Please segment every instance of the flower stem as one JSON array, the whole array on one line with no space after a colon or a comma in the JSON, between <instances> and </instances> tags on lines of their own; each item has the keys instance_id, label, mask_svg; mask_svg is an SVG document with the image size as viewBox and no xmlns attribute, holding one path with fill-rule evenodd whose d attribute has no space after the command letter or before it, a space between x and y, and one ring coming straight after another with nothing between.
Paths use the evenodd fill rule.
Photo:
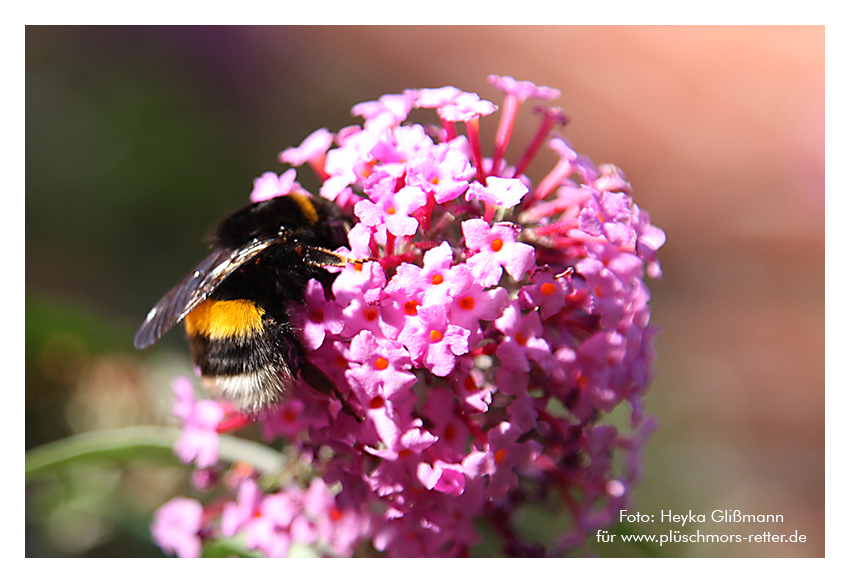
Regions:
<instances>
[{"instance_id":1,"label":"flower stem","mask_svg":"<svg viewBox=\"0 0 850 583\"><path fill-rule=\"evenodd\" d=\"M536 134L530 143L515 170L514 177L519 176L524 173L530 163L536 155L545 140L556 123L563 125L567 124L567 119L559 108L547 108L543 109L537 109L543 113L543 118Z\"/></svg>"},{"instance_id":2,"label":"flower stem","mask_svg":"<svg viewBox=\"0 0 850 583\"><path fill-rule=\"evenodd\" d=\"M331 176L324 170L325 157L326 156L322 155L316 158L311 158L308 162L311 167L322 182Z\"/></svg>"},{"instance_id":3,"label":"flower stem","mask_svg":"<svg viewBox=\"0 0 850 583\"><path fill-rule=\"evenodd\" d=\"M467 131L474 165L477 170L477 180L483 185L485 180L485 175L483 167L483 162L479 128L479 117L477 116L466 123Z\"/></svg>"},{"instance_id":4,"label":"flower stem","mask_svg":"<svg viewBox=\"0 0 850 583\"><path fill-rule=\"evenodd\" d=\"M507 94L504 102L500 120L495 139L495 149L493 155L492 171L495 171L498 163L504 155L507 149L512 133L520 101L515 95Z\"/></svg>"}]
</instances>

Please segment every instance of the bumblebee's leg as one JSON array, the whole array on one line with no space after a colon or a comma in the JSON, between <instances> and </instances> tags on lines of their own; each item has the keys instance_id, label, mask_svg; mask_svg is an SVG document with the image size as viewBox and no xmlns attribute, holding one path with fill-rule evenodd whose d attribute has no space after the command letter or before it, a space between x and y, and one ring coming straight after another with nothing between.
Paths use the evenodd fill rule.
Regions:
<instances>
[{"instance_id":1,"label":"bumblebee's leg","mask_svg":"<svg viewBox=\"0 0 850 583\"><path fill-rule=\"evenodd\" d=\"M318 267L331 266L342 267L349 263L363 263L362 259L350 259L344 256L326 249L318 247L312 247L308 246L303 248L303 253L304 261L309 264Z\"/></svg>"},{"instance_id":2,"label":"bumblebee's leg","mask_svg":"<svg viewBox=\"0 0 850 583\"><path fill-rule=\"evenodd\" d=\"M300 373L303 379L315 390L328 396L333 396L341 403L343 411L354 419L359 423L363 422L363 418L356 413L338 389L333 381L323 371L308 361L300 368Z\"/></svg>"},{"instance_id":3,"label":"bumblebee's leg","mask_svg":"<svg viewBox=\"0 0 850 583\"><path fill-rule=\"evenodd\" d=\"M322 268L328 266L343 267L347 264L360 264L365 261L362 259L351 259L323 248L317 247L304 247L302 252L305 263L315 268L312 274L322 285L324 289L326 300L330 301L334 299L331 289L333 282L337 275L329 272Z\"/></svg>"}]
</instances>

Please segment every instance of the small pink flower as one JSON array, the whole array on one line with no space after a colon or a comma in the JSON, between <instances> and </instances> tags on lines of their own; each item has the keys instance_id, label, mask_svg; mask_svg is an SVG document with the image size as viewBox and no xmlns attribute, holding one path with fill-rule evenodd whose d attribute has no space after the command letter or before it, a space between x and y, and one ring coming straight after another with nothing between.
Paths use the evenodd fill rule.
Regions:
<instances>
[{"instance_id":1,"label":"small pink flower","mask_svg":"<svg viewBox=\"0 0 850 583\"><path fill-rule=\"evenodd\" d=\"M455 297L471 285L473 278L469 268L464 265L453 266L453 253L447 242L428 251L423 258L423 268L408 263L400 265L394 278L388 283L386 290L389 295L396 298L398 302L413 300L422 305L428 305L444 303L446 298Z\"/></svg>"},{"instance_id":2,"label":"small pink flower","mask_svg":"<svg viewBox=\"0 0 850 583\"><path fill-rule=\"evenodd\" d=\"M449 464L441 460L438 460L432 465L425 462L420 463L417 469L417 476L424 486L429 490L433 490L455 496L461 495L464 491L466 482L464 472L464 467L460 464Z\"/></svg>"},{"instance_id":3,"label":"small pink flower","mask_svg":"<svg viewBox=\"0 0 850 583\"><path fill-rule=\"evenodd\" d=\"M411 236L415 234L419 225L418 221L409 215L426 204L427 197L423 191L415 187L405 187L396 192L384 192L376 197L376 203L369 200L362 200L355 205L355 213L365 225L374 227L382 226L395 236Z\"/></svg>"},{"instance_id":4,"label":"small pink flower","mask_svg":"<svg viewBox=\"0 0 850 583\"><path fill-rule=\"evenodd\" d=\"M558 98L561 95L559 90L544 86L539 86L529 81L516 81L513 77L507 76L489 75L487 81L497 89L509 95L514 96L522 101L531 98L546 100L550 100Z\"/></svg>"},{"instance_id":5,"label":"small pink flower","mask_svg":"<svg viewBox=\"0 0 850 583\"><path fill-rule=\"evenodd\" d=\"M382 386L381 394L391 398L400 391L408 389L417 381L417 376L409 372L412 366L412 362L406 349L398 342L382 339L377 339L369 330L365 330L352 339L351 346L350 359L354 364L347 374L364 385Z\"/></svg>"},{"instance_id":6,"label":"small pink flower","mask_svg":"<svg viewBox=\"0 0 850 583\"><path fill-rule=\"evenodd\" d=\"M437 112L441 119L448 122L467 122L477 117L489 115L496 111L497 107L491 102L482 99L475 93L462 92L454 96L452 100L438 107Z\"/></svg>"},{"instance_id":7,"label":"small pink flower","mask_svg":"<svg viewBox=\"0 0 850 583\"><path fill-rule=\"evenodd\" d=\"M325 300L325 294L323 286L314 279L308 281L305 293L305 309L299 312L297 320L307 347L313 350L318 349L324 341L327 334L339 334L344 329L343 310L336 302Z\"/></svg>"},{"instance_id":8,"label":"small pink flower","mask_svg":"<svg viewBox=\"0 0 850 583\"><path fill-rule=\"evenodd\" d=\"M302 415L305 409L305 404L301 401L294 399L289 399L274 408L264 411L258 416L262 429L264 441L270 442L277 438L282 436L292 440L302 431L308 427Z\"/></svg>"},{"instance_id":9,"label":"small pink flower","mask_svg":"<svg viewBox=\"0 0 850 583\"><path fill-rule=\"evenodd\" d=\"M254 180L254 188L250 196L251 202L255 203L288 194L295 189L300 187L299 183L295 181L296 171L291 168L279 176L273 172L266 172L260 177Z\"/></svg>"},{"instance_id":10,"label":"small pink flower","mask_svg":"<svg viewBox=\"0 0 850 583\"><path fill-rule=\"evenodd\" d=\"M497 288L486 290L477 282L473 280L453 296L449 309L449 317L450 321L469 330L475 335L480 329L480 321L494 321L501 315L508 301L508 292L503 288Z\"/></svg>"},{"instance_id":11,"label":"small pink flower","mask_svg":"<svg viewBox=\"0 0 850 583\"><path fill-rule=\"evenodd\" d=\"M468 353L468 339L471 331L455 325L447 323L445 306L439 305L419 307L418 315L409 319L407 324L399 336L399 341L407 347L416 363L420 363L430 370L434 375L441 377L447 376L454 368L458 356Z\"/></svg>"},{"instance_id":12,"label":"small pink flower","mask_svg":"<svg viewBox=\"0 0 850 583\"><path fill-rule=\"evenodd\" d=\"M416 100L417 91L407 91L403 94L389 95L384 95L377 101L366 102L355 105L351 111L352 115L363 117L366 121L364 125L368 130L378 132L397 126L406 119Z\"/></svg>"},{"instance_id":13,"label":"small pink flower","mask_svg":"<svg viewBox=\"0 0 850 583\"><path fill-rule=\"evenodd\" d=\"M550 347L543 337L543 329L539 314L535 310L523 316L515 303L508 305L503 314L495 323L496 327L505 335L496 352L505 368L522 371L530 370L529 359L534 360L548 373L554 365Z\"/></svg>"},{"instance_id":14,"label":"small pink flower","mask_svg":"<svg viewBox=\"0 0 850 583\"><path fill-rule=\"evenodd\" d=\"M313 478L304 497L304 514L309 516L315 525L317 541L320 545L329 547L336 556L351 556L360 540L369 532L369 517L350 508L340 509L333 494L323 481L319 478Z\"/></svg>"},{"instance_id":15,"label":"small pink flower","mask_svg":"<svg viewBox=\"0 0 850 583\"><path fill-rule=\"evenodd\" d=\"M281 162L290 164L297 167L309 161L322 160L332 144L335 136L324 127L310 134L298 147L292 148L288 148L279 154L279 158Z\"/></svg>"},{"instance_id":16,"label":"small pink flower","mask_svg":"<svg viewBox=\"0 0 850 583\"><path fill-rule=\"evenodd\" d=\"M518 481L518 477L515 468L527 467L541 452L541 446L532 440L518 445L517 440L522 433L518 428L507 422L503 422L488 433L488 453L483 473L490 476L490 481L488 487L488 494L493 498L498 500L505 496L509 490L515 487Z\"/></svg>"},{"instance_id":17,"label":"small pink flower","mask_svg":"<svg viewBox=\"0 0 850 583\"><path fill-rule=\"evenodd\" d=\"M455 392L460 402L464 404L470 410L474 412L486 412L493 401L494 386L487 383L484 373L480 369L471 368L468 372L461 370L457 372L453 384Z\"/></svg>"},{"instance_id":18,"label":"small pink flower","mask_svg":"<svg viewBox=\"0 0 850 583\"><path fill-rule=\"evenodd\" d=\"M412 185L432 194L436 203L442 204L455 199L464 193L469 185L469 181L474 175L475 171L469 160L467 139L462 136L448 142L419 150L414 158L410 160L406 177L407 184Z\"/></svg>"},{"instance_id":19,"label":"small pink flower","mask_svg":"<svg viewBox=\"0 0 850 583\"><path fill-rule=\"evenodd\" d=\"M486 288L499 283L503 266L515 281L520 281L534 263L534 250L530 245L516 242L518 227L508 223L498 223L492 227L481 219L470 219L461 224L466 245L470 251L477 252L468 261L478 282Z\"/></svg>"},{"instance_id":20,"label":"small pink flower","mask_svg":"<svg viewBox=\"0 0 850 583\"><path fill-rule=\"evenodd\" d=\"M343 141L339 148L331 149L325 157L324 166L324 171L327 175L320 189L320 195L331 200L335 200L351 185L362 180L373 172L370 163L373 159L372 151L380 139L380 135L367 131L358 129L347 133L340 132L336 138Z\"/></svg>"},{"instance_id":21,"label":"small pink flower","mask_svg":"<svg viewBox=\"0 0 850 583\"><path fill-rule=\"evenodd\" d=\"M197 558L201 556L202 550L202 542L199 534L203 524L203 506L196 500L180 497L176 497L161 507L154 513L151 531L154 543L158 545L165 553L172 553L181 558Z\"/></svg>"},{"instance_id":22,"label":"small pink flower","mask_svg":"<svg viewBox=\"0 0 850 583\"><path fill-rule=\"evenodd\" d=\"M262 493L254 480L247 479L241 483L235 502L226 502L223 508L221 521L222 533L228 537L233 537L249 523L259 511L262 500Z\"/></svg>"},{"instance_id":23,"label":"small pink flower","mask_svg":"<svg viewBox=\"0 0 850 583\"><path fill-rule=\"evenodd\" d=\"M519 179L498 178L500 177L491 176L486 179L486 187L477 182L473 182L466 194L467 201L476 200L493 204L507 208L511 208L517 205L529 190Z\"/></svg>"},{"instance_id":24,"label":"small pink flower","mask_svg":"<svg viewBox=\"0 0 850 583\"><path fill-rule=\"evenodd\" d=\"M462 93L458 88L451 86L444 86L446 87L431 89L420 89L417 96L416 103L416 107L422 108L433 109L437 108L452 102Z\"/></svg>"},{"instance_id":25,"label":"small pink flower","mask_svg":"<svg viewBox=\"0 0 850 583\"><path fill-rule=\"evenodd\" d=\"M367 447L367 451L378 457L391 461L408 458L412 454L419 454L438 441L436 437L426 430L422 429L419 425L415 425L404 432L397 432L394 439L384 441L386 448L382 449Z\"/></svg>"},{"instance_id":26,"label":"small pink flower","mask_svg":"<svg viewBox=\"0 0 850 583\"><path fill-rule=\"evenodd\" d=\"M262 551L267 557L276 558L286 557L293 540L293 530L297 530L299 505L285 492L268 495L263 498L256 513L244 526L245 538L245 544L248 549Z\"/></svg>"},{"instance_id":27,"label":"small pink flower","mask_svg":"<svg viewBox=\"0 0 850 583\"><path fill-rule=\"evenodd\" d=\"M556 277L548 270L540 270L532 276L532 285L523 287L519 294L520 307L524 309L539 309L541 318L545 319L560 313L565 306L566 297L569 290L566 283L567 277Z\"/></svg>"},{"instance_id":28,"label":"small pink flower","mask_svg":"<svg viewBox=\"0 0 850 583\"><path fill-rule=\"evenodd\" d=\"M376 338L385 336L384 329L392 327L387 323L388 317L388 312L391 311L391 306L381 306L368 300L365 293L360 293L354 296L349 297L347 306L343 311L345 327L341 335L345 338L354 338L360 331L370 331Z\"/></svg>"},{"instance_id":29,"label":"small pink flower","mask_svg":"<svg viewBox=\"0 0 850 583\"><path fill-rule=\"evenodd\" d=\"M177 377L172 384L177 400L171 412L182 420L182 429L181 434L174 446L175 455L184 463L189 463L193 461L198 468L212 467L218 460L219 435L216 429L219 423L224 417L224 411L221 405L214 401L208 400L196 402L194 398L194 388L190 380L185 377Z\"/></svg>"}]
</instances>

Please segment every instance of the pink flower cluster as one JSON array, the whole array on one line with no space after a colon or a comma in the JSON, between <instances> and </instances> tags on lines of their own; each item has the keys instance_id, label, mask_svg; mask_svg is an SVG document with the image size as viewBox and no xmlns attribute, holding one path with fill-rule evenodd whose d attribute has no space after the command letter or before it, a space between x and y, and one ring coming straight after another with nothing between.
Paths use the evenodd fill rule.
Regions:
<instances>
[{"instance_id":1,"label":"pink flower cluster","mask_svg":"<svg viewBox=\"0 0 850 583\"><path fill-rule=\"evenodd\" d=\"M156 511L152 528L153 541L165 551L184 558L200 557L204 540L216 536L232 537L243 536L246 550L259 552L268 557L286 557L293 543L312 546L320 552L335 556L351 556L355 547L368 531L369 517L355 511L342 511L337 507L333 493L320 478L314 478L305 491L293 484L276 493L265 495L252 477L246 477L239 483L235 500L205 508L198 500L181 497L174 498ZM212 528L213 517L220 518L218 528Z\"/></svg>"},{"instance_id":2,"label":"pink flower cluster","mask_svg":"<svg viewBox=\"0 0 850 583\"><path fill-rule=\"evenodd\" d=\"M306 491L289 486L264 494L253 480L243 480L233 501L203 524L175 519L190 540L205 530L227 536L245 534L248 547L272 556L284 555L291 540L319 543L327 554L350 555L359 540L390 556L466 556L481 539L478 528L490 528L500 535L505 555L562 554L583 543L584 534L610 522L626 504L641 471L641 450L653 424L643 414L643 398L652 377L653 337L644 274L661 275L656 253L666 236L635 203L622 171L611 165L596 166L550 131L567 120L558 108L540 105L541 127L514 167L505 160L518 109L525 100L553 100L559 91L494 75L488 81L505 96L492 155L484 157L478 122L498 109L493 103L453 87L409 90L355 106L352 111L366 121L333 134L322 128L280 158L295 167L308 163L322 179L321 193L355 218L345 255L369 261L340 268L328 301L319 282L311 281L297 320L314 363L325 371L365 421L340 413L340 405L306 388L297 388L285 403L257 418L267 441L282 437L311 459L315 480ZM185 432L178 453L203 468L216 462L209 430L223 418L202 410L203 403L183 407ZM552 515L570 516L570 528L551 541L530 541L518 534L520 517L526 505L539 505ZM269 172L255 182L254 201L300 189L292 168L279 177ZM536 183L523 173L544 144L558 157L550 172ZM603 418L624 401L631 407L631 430L623 433ZM435 109L437 126L405 123L413 109ZM181 554L196 554L197 546L169 544ZM339 490L331 499L325 483ZM325 496L321 504L304 501Z\"/></svg>"}]
</instances>

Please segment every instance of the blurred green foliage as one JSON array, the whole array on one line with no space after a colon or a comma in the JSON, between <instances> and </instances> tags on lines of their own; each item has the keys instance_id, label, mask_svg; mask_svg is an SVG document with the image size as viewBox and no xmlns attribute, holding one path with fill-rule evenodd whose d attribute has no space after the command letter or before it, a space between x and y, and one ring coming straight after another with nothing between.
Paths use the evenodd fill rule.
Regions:
<instances>
[{"instance_id":1,"label":"blurred green foliage","mask_svg":"<svg viewBox=\"0 0 850 583\"><path fill-rule=\"evenodd\" d=\"M154 394L146 390L152 361L173 349L186 353L178 333L148 358L132 349L134 328L152 304L204 253L202 236L217 219L247 201L253 175L272 166L275 149L246 138L249 130L239 122L246 112L236 109L214 65L198 66L207 56L196 51L198 43L211 34L210 43L217 44L215 29L108 27L26 27L26 326L25 357L26 385L25 440L27 449L77 433L142 422L168 422L167 408L156 400L169 398L167 381ZM188 473L167 450L158 459L91 457L33 477L27 481L26 548L27 556L161 556L148 531L151 512L187 484ZM219 40L238 32L220 30Z\"/></svg>"}]
</instances>

